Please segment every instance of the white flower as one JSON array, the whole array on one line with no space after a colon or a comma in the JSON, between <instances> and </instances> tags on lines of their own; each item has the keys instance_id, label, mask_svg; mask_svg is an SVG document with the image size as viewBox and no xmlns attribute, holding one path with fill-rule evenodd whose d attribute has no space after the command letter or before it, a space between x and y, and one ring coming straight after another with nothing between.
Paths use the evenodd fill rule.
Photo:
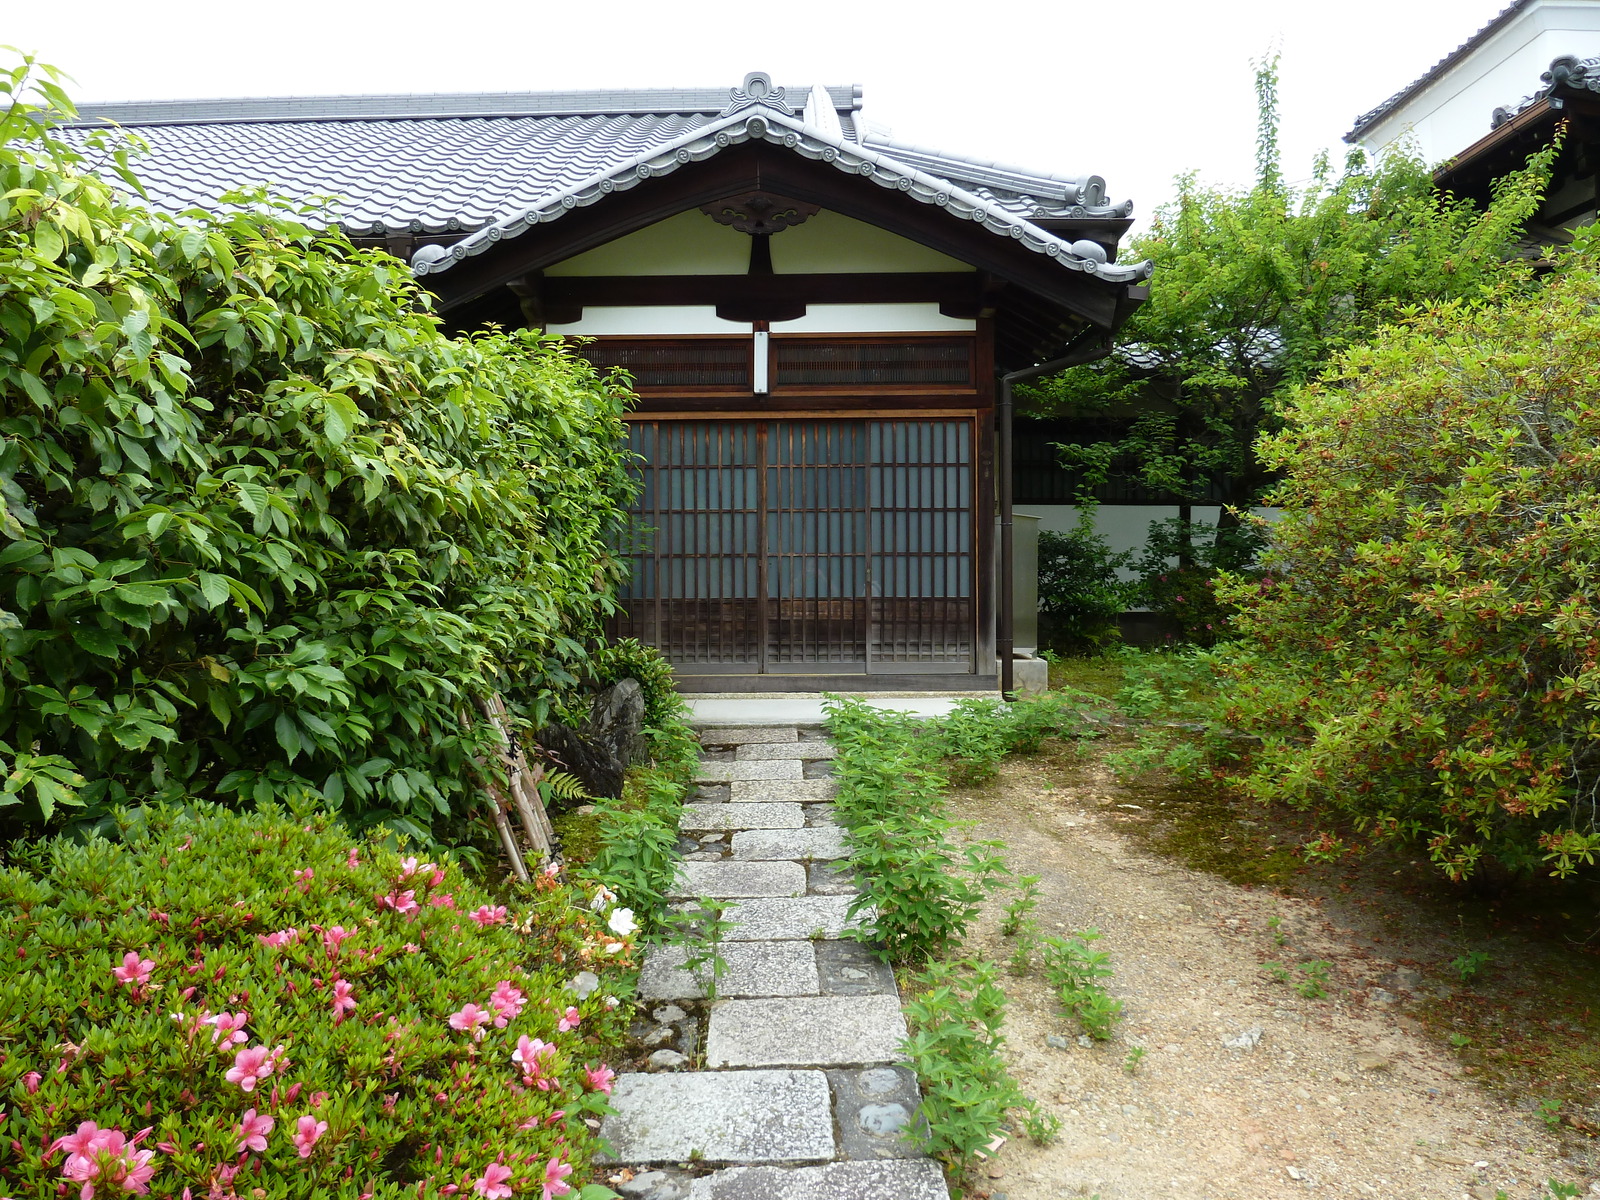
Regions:
<instances>
[{"instance_id":1,"label":"white flower","mask_svg":"<svg viewBox=\"0 0 1600 1200\"><path fill-rule=\"evenodd\" d=\"M615 893L601 884L588 904L591 911L598 912L615 903L617 897Z\"/></svg>"},{"instance_id":2,"label":"white flower","mask_svg":"<svg viewBox=\"0 0 1600 1200\"><path fill-rule=\"evenodd\" d=\"M588 971L581 971L567 986L580 1000L586 998L599 988L600 982L599 978L595 973Z\"/></svg>"},{"instance_id":3,"label":"white flower","mask_svg":"<svg viewBox=\"0 0 1600 1200\"><path fill-rule=\"evenodd\" d=\"M602 999L607 1010L614 1010L620 1006L620 1000L615 996L611 995L607 995Z\"/></svg>"},{"instance_id":4,"label":"white flower","mask_svg":"<svg viewBox=\"0 0 1600 1200\"><path fill-rule=\"evenodd\" d=\"M604 950L608 954L619 954L624 948L624 944L620 942L610 942L605 944Z\"/></svg>"},{"instance_id":5,"label":"white flower","mask_svg":"<svg viewBox=\"0 0 1600 1200\"><path fill-rule=\"evenodd\" d=\"M613 911L608 921L608 927L620 937L627 937L636 931L638 926L631 908L619 907Z\"/></svg>"}]
</instances>

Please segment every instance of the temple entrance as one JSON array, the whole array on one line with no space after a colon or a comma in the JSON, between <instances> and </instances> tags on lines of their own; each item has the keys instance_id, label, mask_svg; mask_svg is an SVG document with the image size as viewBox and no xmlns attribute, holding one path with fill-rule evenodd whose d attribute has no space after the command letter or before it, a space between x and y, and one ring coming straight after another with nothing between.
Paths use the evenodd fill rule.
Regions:
<instances>
[{"instance_id":1,"label":"temple entrance","mask_svg":"<svg viewBox=\"0 0 1600 1200\"><path fill-rule=\"evenodd\" d=\"M680 675L968 674L976 668L973 431L972 420L670 420L632 421L629 447L642 458L640 495L633 509L637 542L627 549L633 576L620 595L625 612L611 623L614 635L635 637L660 649Z\"/></svg>"}]
</instances>

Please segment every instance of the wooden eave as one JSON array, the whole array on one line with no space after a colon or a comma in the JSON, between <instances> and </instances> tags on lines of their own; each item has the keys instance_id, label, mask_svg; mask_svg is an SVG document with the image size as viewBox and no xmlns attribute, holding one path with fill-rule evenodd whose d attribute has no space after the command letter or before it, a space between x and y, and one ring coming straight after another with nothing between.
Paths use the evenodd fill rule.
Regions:
<instances>
[{"instance_id":1,"label":"wooden eave","mask_svg":"<svg viewBox=\"0 0 1600 1200\"><path fill-rule=\"evenodd\" d=\"M1523 166L1530 155L1548 146L1564 122L1581 141L1593 140L1600 127L1600 97L1542 97L1507 122L1474 143L1435 171L1433 177L1436 186L1462 196L1487 201L1493 181Z\"/></svg>"}]
</instances>

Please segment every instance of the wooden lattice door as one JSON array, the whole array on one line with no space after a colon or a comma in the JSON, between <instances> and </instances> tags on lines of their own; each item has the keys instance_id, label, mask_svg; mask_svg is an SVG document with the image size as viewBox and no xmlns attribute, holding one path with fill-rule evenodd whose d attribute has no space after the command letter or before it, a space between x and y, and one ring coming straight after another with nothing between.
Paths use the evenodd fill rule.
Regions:
<instances>
[{"instance_id":1,"label":"wooden lattice door","mask_svg":"<svg viewBox=\"0 0 1600 1200\"><path fill-rule=\"evenodd\" d=\"M852 675L971 672L974 666L974 557L972 425L960 419L888 421L790 420L748 421L639 421L632 424L630 446L640 457L641 492L634 511L638 541L628 550L633 570L613 632L652 643L684 674Z\"/></svg>"}]
</instances>

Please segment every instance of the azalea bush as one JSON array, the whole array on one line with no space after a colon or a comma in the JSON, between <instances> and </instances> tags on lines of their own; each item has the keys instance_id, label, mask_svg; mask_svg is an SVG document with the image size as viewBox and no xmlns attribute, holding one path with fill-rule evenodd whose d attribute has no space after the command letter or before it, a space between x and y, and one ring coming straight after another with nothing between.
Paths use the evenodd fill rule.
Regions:
<instances>
[{"instance_id":1,"label":"azalea bush","mask_svg":"<svg viewBox=\"0 0 1600 1200\"><path fill-rule=\"evenodd\" d=\"M616 998L635 955L632 914L571 888L551 869L513 897L494 897L446 857L427 863L352 837L326 812L268 807L248 815L195 803L120 812L122 840L52 838L16 848L0 877L0 1191L9 1197L149 1195L186 1198L595 1197L613 1194L584 1184L614 1074L606 1061L623 1037L626 1012Z\"/></svg>"},{"instance_id":2,"label":"azalea bush","mask_svg":"<svg viewBox=\"0 0 1600 1200\"><path fill-rule=\"evenodd\" d=\"M127 166L111 134L86 152L51 135L50 120L71 107L56 88L30 99L30 64L0 74L0 769L0 834L78 823L108 829L113 806L197 797L250 804L295 792L314 796L357 827L378 825L418 840L454 834L484 784L477 764L495 743L474 702L498 692L523 726L540 724L590 677L621 567L612 553L631 493L621 417L630 393L537 333L517 330L448 338L404 263L357 248L316 217L246 196L230 214L188 213L179 221L144 209L102 180Z\"/></svg>"},{"instance_id":3,"label":"azalea bush","mask_svg":"<svg viewBox=\"0 0 1600 1200\"><path fill-rule=\"evenodd\" d=\"M1422 311L1341 359L1328 381L1296 394L1285 431L1263 443L1263 460L1285 478L1270 499L1285 510L1271 531L1263 578L1236 578L1219 593L1237 608L1242 639L1224 664L1225 722L1260 740L1243 785L1258 798L1328 806L1378 836L1421 844L1449 877L1463 879L1491 859L1512 870L1569 874L1592 869L1600 852L1600 460L1600 251L1587 238L1552 280L1527 296L1490 304L1447 303Z\"/></svg>"}]
</instances>

